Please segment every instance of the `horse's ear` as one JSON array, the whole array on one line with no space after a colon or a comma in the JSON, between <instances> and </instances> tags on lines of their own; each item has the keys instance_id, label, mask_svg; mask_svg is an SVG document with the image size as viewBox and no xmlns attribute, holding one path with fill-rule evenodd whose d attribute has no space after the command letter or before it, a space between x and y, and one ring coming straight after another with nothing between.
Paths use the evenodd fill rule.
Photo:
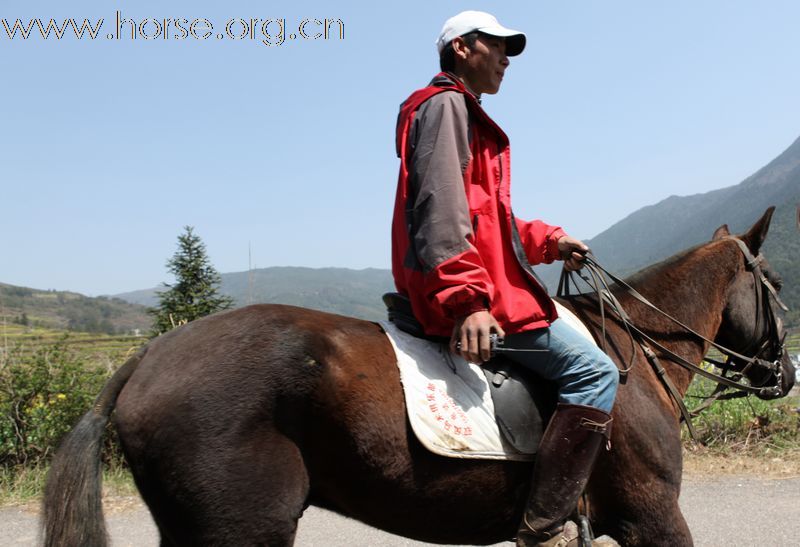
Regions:
<instances>
[{"instance_id":1,"label":"horse's ear","mask_svg":"<svg viewBox=\"0 0 800 547\"><path fill-rule=\"evenodd\" d=\"M775 208L773 205L766 210L764 214L750 229L747 233L742 236L742 239L754 255L758 253L766 237Z\"/></svg>"},{"instance_id":2,"label":"horse's ear","mask_svg":"<svg viewBox=\"0 0 800 547\"><path fill-rule=\"evenodd\" d=\"M712 237L712 241L717 240L730 235L730 232L727 224L723 224L718 228L715 231Z\"/></svg>"}]
</instances>

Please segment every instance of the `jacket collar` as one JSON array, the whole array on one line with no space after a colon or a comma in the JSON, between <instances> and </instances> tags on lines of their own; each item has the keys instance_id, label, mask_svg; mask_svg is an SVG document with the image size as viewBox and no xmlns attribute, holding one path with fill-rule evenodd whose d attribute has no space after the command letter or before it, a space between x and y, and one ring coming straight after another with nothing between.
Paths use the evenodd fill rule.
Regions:
<instances>
[{"instance_id":1,"label":"jacket collar","mask_svg":"<svg viewBox=\"0 0 800 547\"><path fill-rule=\"evenodd\" d=\"M457 87L460 91L469 95L473 98L480 104L481 102L481 96L472 92L453 72L439 72L431 81L429 85L440 87Z\"/></svg>"}]
</instances>

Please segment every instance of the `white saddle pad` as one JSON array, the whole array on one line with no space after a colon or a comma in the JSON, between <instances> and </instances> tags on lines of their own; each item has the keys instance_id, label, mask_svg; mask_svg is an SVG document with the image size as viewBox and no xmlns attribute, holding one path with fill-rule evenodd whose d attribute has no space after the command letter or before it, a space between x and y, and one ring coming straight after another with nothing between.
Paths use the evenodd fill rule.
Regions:
<instances>
[{"instance_id":1,"label":"white saddle pad","mask_svg":"<svg viewBox=\"0 0 800 547\"><path fill-rule=\"evenodd\" d=\"M448 457L531 461L533 455L519 453L504 440L497 425L487 380L479 366L450 353L447 346L415 337L403 332L390 322L380 322L394 348L403 387L408 415L413 430L422 444L434 453ZM577 317L557 302L559 317L581 332L586 338L595 343L590 333Z\"/></svg>"}]
</instances>

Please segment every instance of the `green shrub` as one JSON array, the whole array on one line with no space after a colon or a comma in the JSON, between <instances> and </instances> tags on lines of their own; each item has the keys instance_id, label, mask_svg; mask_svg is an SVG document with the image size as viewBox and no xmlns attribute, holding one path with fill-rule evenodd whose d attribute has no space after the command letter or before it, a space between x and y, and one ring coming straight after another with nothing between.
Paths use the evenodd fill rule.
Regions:
<instances>
[{"instance_id":1,"label":"green shrub","mask_svg":"<svg viewBox=\"0 0 800 547\"><path fill-rule=\"evenodd\" d=\"M112 371L108 368L87 361L85 356L68 348L65 337L52 344L38 347L31 351L25 351L20 345L0 355L0 465L6 468L12 468L19 465L38 466L45 463L53 453L61 438L92 405L94 400ZM104 451L106 459L118 456L109 444Z\"/></svg>"}]
</instances>

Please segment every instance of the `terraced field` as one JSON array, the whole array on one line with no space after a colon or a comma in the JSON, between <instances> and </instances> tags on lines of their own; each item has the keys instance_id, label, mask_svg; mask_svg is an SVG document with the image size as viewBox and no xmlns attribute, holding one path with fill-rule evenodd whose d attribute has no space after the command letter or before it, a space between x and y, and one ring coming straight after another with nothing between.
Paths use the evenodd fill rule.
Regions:
<instances>
[{"instance_id":1,"label":"terraced field","mask_svg":"<svg viewBox=\"0 0 800 547\"><path fill-rule=\"evenodd\" d=\"M26 353L32 352L42 346L51 345L61 340L69 347L79 351L89 358L103 361L120 359L130 352L138 348L148 340L145 336L120 335L109 335L77 332L26 326L15 324L0 324L0 353L5 353L11 351Z\"/></svg>"}]
</instances>

